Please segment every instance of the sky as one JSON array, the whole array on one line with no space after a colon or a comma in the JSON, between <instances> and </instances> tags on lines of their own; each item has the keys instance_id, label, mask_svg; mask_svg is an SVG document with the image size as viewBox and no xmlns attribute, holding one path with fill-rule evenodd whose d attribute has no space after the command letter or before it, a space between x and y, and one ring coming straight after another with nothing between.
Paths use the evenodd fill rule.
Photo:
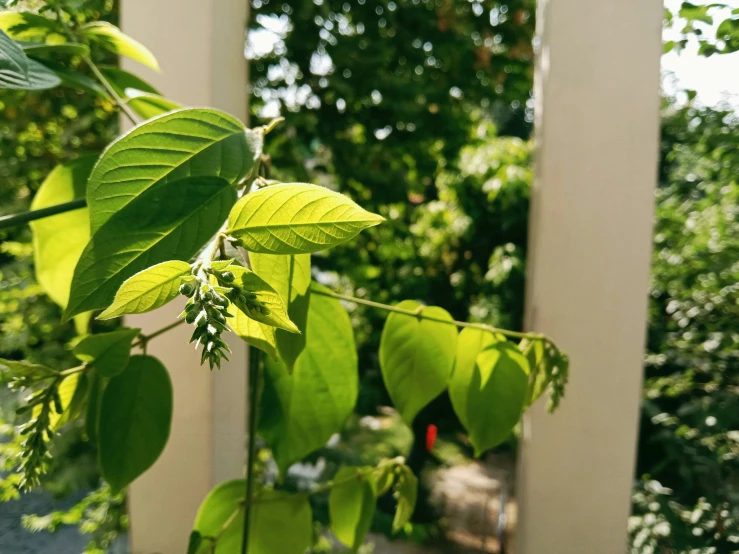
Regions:
<instances>
[{"instance_id":1,"label":"sky","mask_svg":"<svg viewBox=\"0 0 739 554\"><path fill-rule=\"evenodd\" d=\"M697 43L691 43L682 53L670 52L662 57L663 85L666 92L672 93L680 89L691 89L696 91L698 100L704 105L713 106L723 101L727 101L734 106L739 107L739 52L731 54L706 57L697 55ZM665 0L665 6L673 12L677 11L683 0ZM679 33L669 30L665 30L665 40L675 39ZM721 2L735 8L739 8L739 0L725 0ZM693 3L700 5L710 3L701 0L694 0ZM715 32L715 25L711 31Z\"/></svg>"}]
</instances>

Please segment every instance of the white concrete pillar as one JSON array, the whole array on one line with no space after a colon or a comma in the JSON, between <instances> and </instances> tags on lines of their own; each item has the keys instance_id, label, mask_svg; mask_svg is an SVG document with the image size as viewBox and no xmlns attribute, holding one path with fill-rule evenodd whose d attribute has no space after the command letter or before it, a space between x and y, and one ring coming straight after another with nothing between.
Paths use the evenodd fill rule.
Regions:
<instances>
[{"instance_id":1,"label":"white concrete pillar","mask_svg":"<svg viewBox=\"0 0 739 554\"><path fill-rule=\"evenodd\" d=\"M558 413L547 415L541 400L524 420L517 495L520 503L516 554L620 554L624 552L634 466L645 337L654 195L657 176L662 0L540 0L538 9L539 49L536 79L536 173L532 201L526 311L528 329L550 334L571 357L570 383Z\"/></svg>"},{"instance_id":2,"label":"white concrete pillar","mask_svg":"<svg viewBox=\"0 0 739 554\"><path fill-rule=\"evenodd\" d=\"M129 502L132 551L136 554L186 552L189 533L199 505L212 486L227 479L243 477L246 425L247 351L246 344L230 335L231 361L215 372L199 365L199 355L188 342L192 329L181 326L149 343L149 353L160 358L170 372L174 388L174 415L171 435L166 449L155 465L131 486ZM150 82L166 96L188 106L206 106L221 109L245 121L247 116L247 64L243 54L249 0L122 0L121 5L121 28L151 49L160 63L161 73L156 73L128 60L122 60L122 66ZM127 325L141 327L146 334L173 322L182 309L182 303L173 303L150 314L128 318Z\"/></svg>"}]
</instances>

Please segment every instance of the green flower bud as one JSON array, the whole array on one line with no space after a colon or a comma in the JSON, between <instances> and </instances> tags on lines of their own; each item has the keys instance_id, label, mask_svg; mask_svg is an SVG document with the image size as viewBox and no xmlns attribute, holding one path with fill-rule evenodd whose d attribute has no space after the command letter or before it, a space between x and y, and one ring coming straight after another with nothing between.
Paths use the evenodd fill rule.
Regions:
<instances>
[{"instance_id":1,"label":"green flower bud","mask_svg":"<svg viewBox=\"0 0 739 554\"><path fill-rule=\"evenodd\" d=\"M192 297L195 291L195 287L190 283L184 283L180 285L179 290L180 294L184 295L188 297Z\"/></svg>"}]
</instances>

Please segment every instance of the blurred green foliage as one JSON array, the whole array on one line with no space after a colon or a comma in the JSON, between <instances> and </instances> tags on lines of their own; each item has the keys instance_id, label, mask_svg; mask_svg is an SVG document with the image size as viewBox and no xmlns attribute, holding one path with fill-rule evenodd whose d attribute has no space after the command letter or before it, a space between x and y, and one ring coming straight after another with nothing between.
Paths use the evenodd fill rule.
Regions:
<instances>
[{"instance_id":1,"label":"blurred green foliage","mask_svg":"<svg viewBox=\"0 0 739 554\"><path fill-rule=\"evenodd\" d=\"M732 111L687 106L666 108L663 118L661 180L657 201L645 389L637 475L642 481L635 494L635 518L631 521L635 552L728 552L739 547L739 319L739 120Z\"/></svg>"},{"instance_id":2,"label":"blurred green foliage","mask_svg":"<svg viewBox=\"0 0 739 554\"><path fill-rule=\"evenodd\" d=\"M665 9L665 27L673 32L673 37L664 43L664 51L681 50L693 39L697 42L699 54L709 56L716 54L728 54L739 50L739 9L735 3L719 2L704 2L682 2L676 11Z\"/></svg>"},{"instance_id":3,"label":"blurred green foliage","mask_svg":"<svg viewBox=\"0 0 739 554\"><path fill-rule=\"evenodd\" d=\"M56 165L86 154L99 153L118 133L118 117L114 104L97 96L69 87L58 87L50 90L33 92L0 89L0 205L2 214L26 210L43 180ZM76 335L73 323L62 324L60 308L49 299L35 281L30 229L26 226L0 230L0 357L26 360L55 367L70 365L74 359L69 350L69 343ZM125 525L123 501L112 497L104 488L90 493L68 512L56 512L43 516L28 516L24 523L30 530L52 529L61 524L79 525L83 533L91 533L89 552L100 552ZM95 489L99 484L94 448L82 439L83 431L79 426L70 425L63 428L52 444L53 462L42 483L44 490L56 496L63 496L80 489ZM18 474L14 472L21 439L14 427L3 422L13 422L17 401L3 387L0 408L0 502L18 498ZM60 1L73 12L79 22L103 19L114 22L117 17L117 7L112 0ZM84 73L80 57L51 58L50 63L59 63ZM34 9L43 6L40 1L17 2L13 9ZM97 62L110 63L116 59L97 50L93 55Z\"/></svg>"}]
</instances>

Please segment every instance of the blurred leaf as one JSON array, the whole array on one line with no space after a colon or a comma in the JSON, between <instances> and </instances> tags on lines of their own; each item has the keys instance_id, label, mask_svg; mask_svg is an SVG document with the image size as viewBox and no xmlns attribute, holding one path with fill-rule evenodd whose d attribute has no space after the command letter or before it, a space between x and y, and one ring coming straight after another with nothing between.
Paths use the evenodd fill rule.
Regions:
<instances>
[{"instance_id":1,"label":"blurred leaf","mask_svg":"<svg viewBox=\"0 0 739 554\"><path fill-rule=\"evenodd\" d=\"M364 467L342 467L336 474L332 480L333 484L329 496L330 527L335 536L345 545L355 552L363 542L372 524L376 506L376 497L373 483L367 471L372 468Z\"/></svg>"},{"instance_id":2,"label":"blurred leaf","mask_svg":"<svg viewBox=\"0 0 739 554\"><path fill-rule=\"evenodd\" d=\"M132 342L139 336L141 329L123 329L115 331L90 335L86 336L74 347L73 352L76 357L82 361L93 365L102 377L113 377L123 372L129 362Z\"/></svg>"},{"instance_id":3,"label":"blurred leaf","mask_svg":"<svg viewBox=\"0 0 739 554\"><path fill-rule=\"evenodd\" d=\"M83 36L90 39L98 42L108 50L116 54L127 57L144 65L156 71L159 71L159 66L153 54L143 45L129 36L125 34L118 28L110 23L98 21L82 26L80 30Z\"/></svg>"}]
</instances>

